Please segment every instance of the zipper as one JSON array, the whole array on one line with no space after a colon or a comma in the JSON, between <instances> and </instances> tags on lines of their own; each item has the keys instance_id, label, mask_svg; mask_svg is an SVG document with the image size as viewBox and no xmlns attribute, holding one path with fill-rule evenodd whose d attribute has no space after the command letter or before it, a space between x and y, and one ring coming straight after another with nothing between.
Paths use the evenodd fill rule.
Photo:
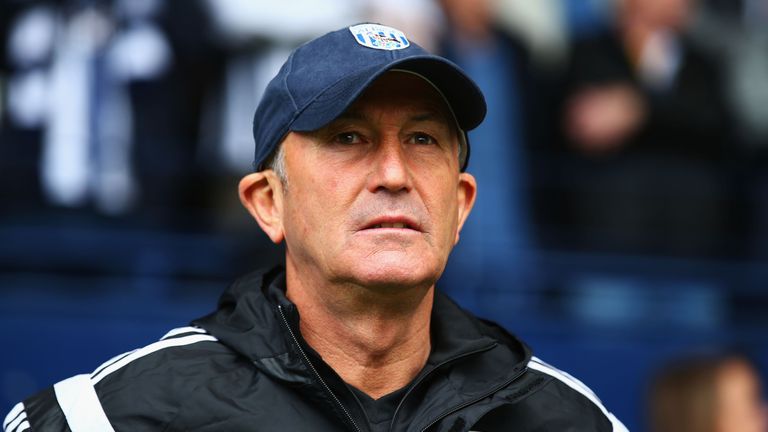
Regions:
<instances>
[{"instance_id":1,"label":"zipper","mask_svg":"<svg viewBox=\"0 0 768 432\"><path fill-rule=\"evenodd\" d=\"M406 393L400 401L393 416L389 429L391 432L398 414L398 413L404 402L414 389L425 379L437 370L446 365L462 358L490 350L498 345L498 343L492 343L494 344L468 352L446 360L438 364L431 370L427 373L419 377L407 391ZM449 412L437 419L435 422L446 415L451 414ZM433 422L428 427L435 423ZM518 378L516 375L514 379Z\"/></svg>"},{"instance_id":2,"label":"zipper","mask_svg":"<svg viewBox=\"0 0 768 432\"><path fill-rule=\"evenodd\" d=\"M360 429L349 412L322 378L305 352L300 344L298 339L289 324L283 310L282 305L278 305L278 309L285 325L299 351L310 368L318 380L344 413L353 426L356 432L361 432Z\"/></svg>"},{"instance_id":3,"label":"zipper","mask_svg":"<svg viewBox=\"0 0 768 432\"><path fill-rule=\"evenodd\" d=\"M487 397L497 392L515 381L527 371L527 367L526 367L504 383L494 388L490 391L472 400L463 403L441 414L420 431L425 432L435 424L449 415L454 413Z\"/></svg>"}]
</instances>

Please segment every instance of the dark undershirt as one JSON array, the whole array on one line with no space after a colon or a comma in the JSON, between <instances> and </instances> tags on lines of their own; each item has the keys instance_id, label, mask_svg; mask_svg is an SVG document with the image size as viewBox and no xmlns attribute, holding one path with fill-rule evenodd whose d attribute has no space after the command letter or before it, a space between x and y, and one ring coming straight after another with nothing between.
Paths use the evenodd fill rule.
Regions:
<instances>
[{"instance_id":1,"label":"dark undershirt","mask_svg":"<svg viewBox=\"0 0 768 432\"><path fill-rule=\"evenodd\" d=\"M402 388L375 400L363 392L354 387L349 385L350 388L359 401L368 419L371 432L387 432L399 403L407 390L408 386Z\"/></svg>"}]
</instances>

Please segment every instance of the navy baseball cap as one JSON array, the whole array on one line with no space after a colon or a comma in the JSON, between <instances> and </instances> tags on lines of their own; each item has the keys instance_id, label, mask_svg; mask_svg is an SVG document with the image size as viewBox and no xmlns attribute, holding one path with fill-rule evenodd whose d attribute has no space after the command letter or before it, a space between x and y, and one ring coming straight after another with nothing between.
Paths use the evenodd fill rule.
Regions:
<instances>
[{"instance_id":1,"label":"navy baseball cap","mask_svg":"<svg viewBox=\"0 0 768 432\"><path fill-rule=\"evenodd\" d=\"M378 24L364 23L337 30L310 41L295 49L266 88L254 115L253 130L255 145L255 170L265 170L265 163L290 131L314 131L330 123L343 113L369 85L385 72L394 69L415 73L429 82L440 92L452 111L467 148L463 151L462 172L468 164L469 148L466 132L478 126L487 114L485 100L479 88L457 65L442 57L434 55L407 39L404 33L396 29Z\"/></svg>"}]
</instances>

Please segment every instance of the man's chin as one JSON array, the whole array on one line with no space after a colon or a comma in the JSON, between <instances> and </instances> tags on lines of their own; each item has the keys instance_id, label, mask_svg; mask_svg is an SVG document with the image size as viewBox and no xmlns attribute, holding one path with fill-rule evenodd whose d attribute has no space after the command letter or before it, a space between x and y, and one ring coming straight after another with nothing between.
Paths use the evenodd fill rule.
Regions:
<instances>
[{"instance_id":1,"label":"man's chin","mask_svg":"<svg viewBox=\"0 0 768 432\"><path fill-rule=\"evenodd\" d=\"M435 269L422 265L425 263L414 260L415 262L406 263L381 261L367 265L357 265L352 269L352 277L361 285L376 288L392 290L400 290L412 287L428 287L433 285L440 276L440 272Z\"/></svg>"}]
</instances>

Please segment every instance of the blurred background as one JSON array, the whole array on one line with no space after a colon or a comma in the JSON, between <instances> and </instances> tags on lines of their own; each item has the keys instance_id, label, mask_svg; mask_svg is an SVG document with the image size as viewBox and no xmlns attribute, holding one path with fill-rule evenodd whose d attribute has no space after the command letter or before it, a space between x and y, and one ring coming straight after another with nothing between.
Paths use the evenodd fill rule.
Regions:
<instances>
[{"instance_id":1,"label":"blurred background","mask_svg":"<svg viewBox=\"0 0 768 432\"><path fill-rule=\"evenodd\" d=\"M0 7L0 347L0 411L5 412L20 399L73 374L89 372L112 356L145 344L213 309L220 293L236 277L258 267L281 262L282 256L240 206L236 194L237 179L252 168L251 118L263 88L293 47L325 32L363 21L377 21L403 30L414 41L457 62L477 81L488 99L489 114L484 124L470 135L472 154L469 169L479 180L479 199L439 286L477 314L499 322L531 344L536 354L587 382L631 430L647 430L649 382L674 359L737 352L751 359L760 377L768 366L768 7L768 0L324 0L2 0Z\"/></svg>"}]
</instances>

